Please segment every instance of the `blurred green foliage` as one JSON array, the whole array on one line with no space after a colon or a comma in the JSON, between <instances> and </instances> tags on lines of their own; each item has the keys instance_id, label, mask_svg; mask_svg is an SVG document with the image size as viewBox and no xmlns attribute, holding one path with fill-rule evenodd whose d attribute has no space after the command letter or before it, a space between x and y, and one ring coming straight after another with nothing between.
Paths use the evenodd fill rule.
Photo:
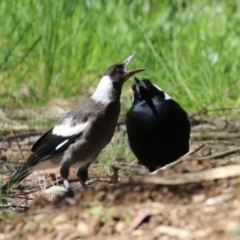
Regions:
<instances>
[{"instance_id":1,"label":"blurred green foliage","mask_svg":"<svg viewBox=\"0 0 240 240\"><path fill-rule=\"evenodd\" d=\"M231 0L174 1L168 0L136 0L132 1L126 0L113 1L75 0L32 0L18 1L1 0L0 8L0 84L1 106L40 105L52 98L60 98L77 97L79 102L88 94L92 93L97 85L100 77L107 67L124 59L134 52L138 53L129 68L146 67L149 69L137 76L149 78L175 98L191 113L195 112L206 106L210 108L238 107L240 99L239 75L240 71L240 2ZM131 104L132 95L131 90L132 79L124 86L122 100L124 114Z\"/></svg>"}]
</instances>

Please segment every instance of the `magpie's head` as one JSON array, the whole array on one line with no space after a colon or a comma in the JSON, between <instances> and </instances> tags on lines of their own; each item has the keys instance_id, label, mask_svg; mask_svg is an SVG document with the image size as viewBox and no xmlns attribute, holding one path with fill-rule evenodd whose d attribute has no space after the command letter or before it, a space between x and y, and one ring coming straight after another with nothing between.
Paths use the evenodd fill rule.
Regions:
<instances>
[{"instance_id":1,"label":"magpie's head","mask_svg":"<svg viewBox=\"0 0 240 240\"><path fill-rule=\"evenodd\" d=\"M121 63L119 63L115 64L108 68L104 74L104 76L108 76L111 80L114 83L118 83L122 84L130 78L130 77L139 72L146 70L146 68L141 68L129 71L127 71L127 67L133 58L134 57L134 53L133 55L129 56L126 60Z\"/></svg>"},{"instance_id":2,"label":"magpie's head","mask_svg":"<svg viewBox=\"0 0 240 240\"><path fill-rule=\"evenodd\" d=\"M135 55L130 55L126 60L121 63L118 63L113 65L106 70L100 81L96 90L92 96L90 97L96 102L101 102L101 103L106 105L110 103L110 102L119 101L121 93L121 89L124 82L126 81L132 76L137 73L145 70L145 68L141 68L129 71L125 70L130 62L134 56Z\"/></svg>"},{"instance_id":3,"label":"magpie's head","mask_svg":"<svg viewBox=\"0 0 240 240\"><path fill-rule=\"evenodd\" d=\"M134 94L135 97L140 98L138 97L145 99L145 100L154 98L155 97L156 97L161 100L167 100L172 98L161 89L157 86L153 84L152 83L150 80L145 78L139 79L135 77L135 82L132 86L132 87Z\"/></svg>"}]
</instances>

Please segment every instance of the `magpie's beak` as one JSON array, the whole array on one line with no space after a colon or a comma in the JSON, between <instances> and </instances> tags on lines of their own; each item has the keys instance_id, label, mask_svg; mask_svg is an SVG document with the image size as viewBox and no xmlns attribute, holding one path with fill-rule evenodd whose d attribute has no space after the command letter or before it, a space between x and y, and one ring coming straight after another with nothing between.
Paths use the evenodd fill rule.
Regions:
<instances>
[{"instance_id":1,"label":"magpie's beak","mask_svg":"<svg viewBox=\"0 0 240 240\"><path fill-rule=\"evenodd\" d=\"M137 92L140 92L140 88L142 88L146 90L147 90L147 87L145 83L137 78L138 77L134 77L135 82L136 84L136 88Z\"/></svg>"},{"instance_id":2,"label":"magpie's beak","mask_svg":"<svg viewBox=\"0 0 240 240\"><path fill-rule=\"evenodd\" d=\"M135 54L133 54L127 58L123 63L125 72L124 75L125 82L126 81L132 76L139 72L146 70L146 68L141 68L129 71L126 70L127 67L133 58Z\"/></svg>"}]
</instances>

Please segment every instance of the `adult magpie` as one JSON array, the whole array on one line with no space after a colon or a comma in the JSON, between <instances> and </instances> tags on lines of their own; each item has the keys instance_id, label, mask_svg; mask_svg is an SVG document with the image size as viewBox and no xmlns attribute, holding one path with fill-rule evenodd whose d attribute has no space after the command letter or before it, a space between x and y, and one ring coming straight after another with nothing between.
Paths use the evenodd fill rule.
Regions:
<instances>
[{"instance_id":1,"label":"adult magpie","mask_svg":"<svg viewBox=\"0 0 240 240\"><path fill-rule=\"evenodd\" d=\"M161 89L155 85L153 85L149 79L144 78L140 80L135 77L135 82L132 86L132 88L134 95L132 106L127 113L126 118L126 126L130 147L140 163L147 167L151 172L159 168L176 160L189 151L190 128L190 124L188 116L184 109L166 93Z\"/></svg>"},{"instance_id":2,"label":"adult magpie","mask_svg":"<svg viewBox=\"0 0 240 240\"><path fill-rule=\"evenodd\" d=\"M106 70L99 83L96 90L91 97L86 99L80 104L63 115L54 127L41 136L34 144L31 149L32 153L25 163L21 166L5 185L1 189L4 193L14 185L18 183L34 171L46 169L61 165L60 173L64 184L68 191L71 192L68 180L69 170L70 167L76 167L79 169L77 174L82 187L86 189L85 181L87 177L86 165L88 167L92 161L96 159L100 152L110 141L114 133L120 111L120 98L123 84L133 75L144 70L144 68L128 71L126 69L134 55L130 55L125 61L113 65Z\"/></svg>"}]
</instances>

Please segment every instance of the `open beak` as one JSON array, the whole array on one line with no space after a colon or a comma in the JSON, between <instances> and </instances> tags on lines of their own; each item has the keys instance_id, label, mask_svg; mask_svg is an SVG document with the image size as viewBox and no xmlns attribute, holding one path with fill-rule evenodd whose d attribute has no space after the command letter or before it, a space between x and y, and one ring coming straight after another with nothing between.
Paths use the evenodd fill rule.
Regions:
<instances>
[{"instance_id":1,"label":"open beak","mask_svg":"<svg viewBox=\"0 0 240 240\"><path fill-rule=\"evenodd\" d=\"M146 70L146 68L141 68L129 71L126 70L127 67L133 58L134 56L134 54L133 54L130 56L123 62L125 70L124 77L126 82L131 76L132 76L139 72Z\"/></svg>"},{"instance_id":2,"label":"open beak","mask_svg":"<svg viewBox=\"0 0 240 240\"><path fill-rule=\"evenodd\" d=\"M147 90L147 87L145 83L137 78L138 77L134 77L135 82L136 86L137 93L138 92L140 92L140 89L141 87Z\"/></svg>"}]
</instances>

